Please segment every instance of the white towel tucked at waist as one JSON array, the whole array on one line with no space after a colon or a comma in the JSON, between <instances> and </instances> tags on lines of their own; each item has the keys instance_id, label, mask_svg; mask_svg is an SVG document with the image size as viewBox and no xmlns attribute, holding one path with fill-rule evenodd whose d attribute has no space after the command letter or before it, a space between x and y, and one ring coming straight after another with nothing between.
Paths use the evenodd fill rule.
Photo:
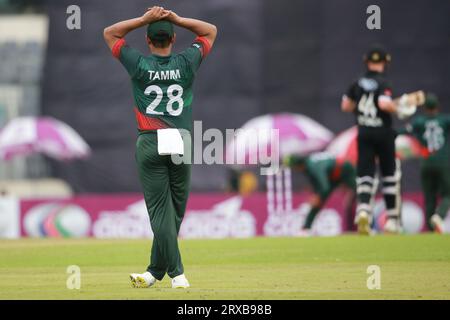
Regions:
<instances>
[{"instance_id":1,"label":"white towel tucked at waist","mask_svg":"<svg viewBox=\"0 0 450 320\"><path fill-rule=\"evenodd\" d=\"M184 155L184 145L182 137L178 129L174 128L170 128L166 129L161 129L157 130L158 150L159 155Z\"/></svg>"}]
</instances>

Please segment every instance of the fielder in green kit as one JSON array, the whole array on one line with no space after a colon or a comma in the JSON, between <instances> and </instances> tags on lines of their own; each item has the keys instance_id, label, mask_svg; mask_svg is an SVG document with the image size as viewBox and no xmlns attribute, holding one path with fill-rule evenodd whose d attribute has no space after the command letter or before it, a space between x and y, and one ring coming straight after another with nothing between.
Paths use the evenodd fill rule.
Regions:
<instances>
[{"instance_id":1,"label":"fielder in green kit","mask_svg":"<svg viewBox=\"0 0 450 320\"><path fill-rule=\"evenodd\" d=\"M152 7L141 17L120 22L104 29L104 38L113 54L125 68L130 76L135 104L134 110L137 122L139 134L136 144L136 161L151 225L154 235L150 263L145 274L130 274L132 286L139 288L151 287L158 280L162 280L166 273L172 278L172 288L188 288L189 283L185 276L177 239L189 195L191 166L187 163L175 164L170 156L190 151L183 144L180 129L191 131L193 93L192 88L196 73L203 59L208 55L216 38L217 30L214 25L198 20L180 17L173 12L160 7ZM124 38L130 31L147 26L147 42L152 55L144 55L127 45ZM179 54L172 54L172 47L176 38L173 25L188 29L197 35L191 46Z\"/></svg>"},{"instance_id":2,"label":"fielder in green kit","mask_svg":"<svg viewBox=\"0 0 450 320\"><path fill-rule=\"evenodd\" d=\"M440 114L438 98L433 94L428 93L426 97L425 108L425 114L415 118L405 131L415 136L427 150L427 154L422 161L421 166L421 178L425 201L425 208L428 228L438 233L443 233L444 229L443 222L450 207L450 144L448 138L450 131L450 115ZM438 206L438 195L441 198Z\"/></svg>"},{"instance_id":3,"label":"fielder in green kit","mask_svg":"<svg viewBox=\"0 0 450 320\"><path fill-rule=\"evenodd\" d=\"M284 158L283 163L284 165L303 172L307 177L312 187L314 193L310 200L310 209L308 213L302 229L298 235L305 236L312 235L311 231L313 223L317 215L325 204L327 200L336 189L341 186L345 186L350 191L352 196L346 202L346 215L350 218L350 212L356 188L356 171L354 167L349 161L338 159L334 156L325 152L320 152L305 156L290 155ZM352 222L347 223L351 226Z\"/></svg>"}]
</instances>

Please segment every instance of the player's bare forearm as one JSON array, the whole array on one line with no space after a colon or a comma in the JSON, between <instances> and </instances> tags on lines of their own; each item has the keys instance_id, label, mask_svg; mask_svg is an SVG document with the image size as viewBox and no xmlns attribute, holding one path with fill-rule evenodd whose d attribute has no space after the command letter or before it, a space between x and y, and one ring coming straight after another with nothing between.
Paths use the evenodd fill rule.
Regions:
<instances>
[{"instance_id":1,"label":"player's bare forearm","mask_svg":"<svg viewBox=\"0 0 450 320\"><path fill-rule=\"evenodd\" d=\"M153 8L148 8L146 12L140 17L119 22L108 27L104 29L104 37L105 41L111 50L117 41L123 38L130 32L134 30L149 24L156 21L166 18L170 14L164 8L160 7L151 7Z\"/></svg>"},{"instance_id":2,"label":"player's bare forearm","mask_svg":"<svg viewBox=\"0 0 450 320\"><path fill-rule=\"evenodd\" d=\"M354 111L356 107L356 103L352 100L345 96L342 99L341 106L341 110L344 112L354 112Z\"/></svg>"},{"instance_id":3,"label":"player's bare forearm","mask_svg":"<svg viewBox=\"0 0 450 320\"><path fill-rule=\"evenodd\" d=\"M104 29L104 39L111 50L117 40L122 39L127 34L132 31L145 25L145 23L141 16L137 18L131 19L119 22L108 27Z\"/></svg>"},{"instance_id":4,"label":"player's bare forearm","mask_svg":"<svg viewBox=\"0 0 450 320\"><path fill-rule=\"evenodd\" d=\"M213 45L217 35L217 27L210 23L196 19L186 18L178 16L175 12L169 11L169 15L168 15L167 19L177 26L187 29L199 36L203 37L207 39L211 46Z\"/></svg>"},{"instance_id":5,"label":"player's bare forearm","mask_svg":"<svg viewBox=\"0 0 450 320\"><path fill-rule=\"evenodd\" d=\"M322 197L318 194L314 194L310 197L309 202L309 204L314 208L321 208L323 203Z\"/></svg>"},{"instance_id":6,"label":"player's bare forearm","mask_svg":"<svg viewBox=\"0 0 450 320\"><path fill-rule=\"evenodd\" d=\"M378 102L380 109L386 112L391 113L396 113L397 111L397 106L395 102L393 101L378 101Z\"/></svg>"}]
</instances>

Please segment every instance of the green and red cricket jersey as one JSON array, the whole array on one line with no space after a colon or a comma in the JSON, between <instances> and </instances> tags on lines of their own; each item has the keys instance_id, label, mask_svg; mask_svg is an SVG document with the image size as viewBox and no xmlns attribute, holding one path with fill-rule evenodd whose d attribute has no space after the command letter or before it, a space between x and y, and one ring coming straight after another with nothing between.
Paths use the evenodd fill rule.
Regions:
<instances>
[{"instance_id":1,"label":"green and red cricket jersey","mask_svg":"<svg viewBox=\"0 0 450 320\"><path fill-rule=\"evenodd\" d=\"M191 130L192 122L193 85L196 73L200 66L202 61L209 53L211 46L205 37L197 37L189 48L180 53L167 56L152 55L146 56L127 45L124 39L117 41L112 49L113 54L125 68L130 76L135 104L135 112L139 133L165 128L175 128Z\"/></svg>"},{"instance_id":2,"label":"green and red cricket jersey","mask_svg":"<svg viewBox=\"0 0 450 320\"><path fill-rule=\"evenodd\" d=\"M450 128L450 115L437 114L435 115L425 115L416 117L412 122L407 131L417 137L421 144L428 149L428 154L425 158L423 164L426 165L449 166L450 152L450 144L449 140Z\"/></svg>"}]
</instances>

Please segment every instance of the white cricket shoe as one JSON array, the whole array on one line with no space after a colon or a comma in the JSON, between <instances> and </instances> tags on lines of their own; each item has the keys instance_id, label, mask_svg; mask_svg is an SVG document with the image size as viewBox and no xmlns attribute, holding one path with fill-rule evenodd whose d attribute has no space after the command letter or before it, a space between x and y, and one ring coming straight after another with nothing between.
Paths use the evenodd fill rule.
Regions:
<instances>
[{"instance_id":1,"label":"white cricket shoe","mask_svg":"<svg viewBox=\"0 0 450 320\"><path fill-rule=\"evenodd\" d=\"M358 233L362 235L370 235L372 231L371 228L371 224L372 220L370 215L367 211L361 210L355 219L355 223L357 226Z\"/></svg>"},{"instance_id":2,"label":"white cricket shoe","mask_svg":"<svg viewBox=\"0 0 450 320\"><path fill-rule=\"evenodd\" d=\"M402 229L400 225L399 219L390 218L392 219L390 219L388 218L383 228L384 232L384 233L391 234L397 234L401 233Z\"/></svg>"},{"instance_id":3,"label":"white cricket shoe","mask_svg":"<svg viewBox=\"0 0 450 320\"><path fill-rule=\"evenodd\" d=\"M436 214L435 214L431 217L430 221L436 233L440 234L444 233L444 222L440 216Z\"/></svg>"},{"instance_id":4,"label":"white cricket shoe","mask_svg":"<svg viewBox=\"0 0 450 320\"><path fill-rule=\"evenodd\" d=\"M172 279L172 288L177 289L182 288L180 289L185 289L190 287L190 285L184 274L177 276Z\"/></svg>"},{"instance_id":5,"label":"white cricket shoe","mask_svg":"<svg viewBox=\"0 0 450 320\"><path fill-rule=\"evenodd\" d=\"M147 288L152 286L155 284L156 280L149 271L146 272L142 274L135 274L137 273L130 274L130 278L132 287L137 288Z\"/></svg>"}]
</instances>

